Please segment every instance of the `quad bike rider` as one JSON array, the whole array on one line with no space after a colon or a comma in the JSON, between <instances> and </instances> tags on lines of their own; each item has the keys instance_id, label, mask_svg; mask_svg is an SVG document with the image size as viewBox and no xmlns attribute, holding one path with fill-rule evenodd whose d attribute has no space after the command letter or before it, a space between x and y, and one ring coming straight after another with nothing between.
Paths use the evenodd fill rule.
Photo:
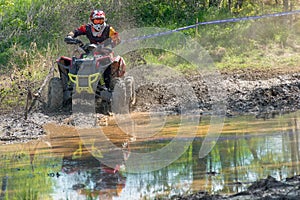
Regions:
<instances>
[{"instance_id":1,"label":"quad bike rider","mask_svg":"<svg viewBox=\"0 0 300 200\"><path fill-rule=\"evenodd\" d=\"M111 111L110 104L112 100L112 94L114 89L117 84L125 90L123 96L119 94L119 98L123 99L126 105L130 100L133 105L135 95L133 86L134 86L132 77L124 77L126 67L123 58L119 56L114 56L112 48L121 42L117 32L105 22L105 14L103 11L95 10L91 12L90 17L91 23L84 25L69 33L65 40L66 44L74 44L79 46L78 49L83 53L78 57L73 56L72 58L61 56L57 61L60 77L61 78L55 77L50 80L48 92L48 108L55 110L62 106L69 104L72 100L73 88L78 93L84 92L95 93L96 98L101 99L106 105L102 111L106 114ZM84 45L82 41L75 38L81 35L86 35L90 42L90 44ZM82 75L78 74L80 70L90 68L86 74ZM91 84L97 84L96 89Z\"/></svg>"}]
</instances>

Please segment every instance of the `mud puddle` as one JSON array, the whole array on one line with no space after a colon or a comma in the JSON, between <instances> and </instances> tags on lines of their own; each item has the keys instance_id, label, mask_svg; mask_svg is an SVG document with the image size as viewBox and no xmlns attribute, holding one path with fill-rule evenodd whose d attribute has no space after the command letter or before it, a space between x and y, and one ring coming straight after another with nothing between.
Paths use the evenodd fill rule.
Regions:
<instances>
[{"instance_id":1,"label":"mud puddle","mask_svg":"<svg viewBox=\"0 0 300 200\"><path fill-rule=\"evenodd\" d=\"M10 197L26 195L29 191L22 189L18 190L15 188L25 188L28 183L38 199L49 197L56 199L62 194L70 199L102 198L129 199L246 199L279 198L295 199L299 196L299 176L300 172L299 163L299 112L268 119L257 119L254 115L226 118L222 132L216 144L211 152L203 158L199 158L199 153L209 126L210 118L202 118L195 137L184 153L175 160L164 167L153 171L149 168L147 172L138 172L134 173L126 171L127 162L138 153L151 153L169 145L173 138L177 136L180 123L178 116L166 118L166 125L159 133L148 138L138 136L135 140L130 137L112 121L105 126L79 134L75 127L67 124L70 118L62 118L61 124L53 123L49 121L43 125L46 134L38 139L25 143L6 144L0 146L2 187L2 193ZM143 126L149 123L149 116L137 115L132 118L138 120L138 125ZM111 149L105 138L99 137L100 128L115 146ZM144 169L150 166L143 163L135 163ZM110 156L107 164L106 156ZM129 143L124 147L124 141ZM185 136L183 140L189 139Z\"/></svg>"}]
</instances>

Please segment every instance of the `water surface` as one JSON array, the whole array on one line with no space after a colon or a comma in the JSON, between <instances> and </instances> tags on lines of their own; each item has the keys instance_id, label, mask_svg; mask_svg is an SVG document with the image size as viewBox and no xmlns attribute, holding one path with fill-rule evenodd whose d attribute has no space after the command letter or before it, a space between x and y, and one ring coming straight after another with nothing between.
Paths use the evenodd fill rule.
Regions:
<instances>
[{"instance_id":1,"label":"water surface","mask_svg":"<svg viewBox=\"0 0 300 200\"><path fill-rule=\"evenodd\" d=\"M149 153L168 145L177 134L181 119L175 116L166 118L164 127L159 127L157 134L146 137L137 136L136 140L132 140L132 136L128 135L111 120L109 124L101 129L116 148L107 147L105 138L99 137L95 131L86 131L86 136L78 135L78 131L73 127L54 124L46 124L45 128L48 134L39 140L21 144L0 145L0 182L1 188L0 199L141 199L168 198L174 195L191 193L200 190L215 194L217 193L228 194L243 191L252 182L270 175L280 180L300 173L299 156L299 124L300 112L280 115L270 119L258 119L253 116L242 116L225 119L223 130L213 149L206 157L199 159L199 151L209 126L209 119L203 118L196 129L197 133L190 145L186 146L186 151L175 161L162 169L143 173L129 173L123 168L126 158L135 153ZM135 114L135 118L139 120L136 125L142 127L150 121L144 114ZM107 156L112 158L113 168L98 160ZM114 159L114 154L121 154L123 159ZM129 142L129 147L122 148L123 142ZM185 141L191 136L187 134L181 141ZM117 151L118 147L124 151ZM88 147L86 141L90 142ZM114 169L120 167L119 171Z\"/></svg>"}]
</instances>

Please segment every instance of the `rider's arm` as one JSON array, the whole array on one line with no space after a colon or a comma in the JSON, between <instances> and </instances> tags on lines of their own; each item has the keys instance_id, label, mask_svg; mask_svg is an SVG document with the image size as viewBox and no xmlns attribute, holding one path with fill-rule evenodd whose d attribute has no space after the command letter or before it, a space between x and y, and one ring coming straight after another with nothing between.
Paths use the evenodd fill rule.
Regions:
<instances>
[{"instance_id":1,"label":"rider's arm","mask_svg":"<svg viewBox=\"0 0 300 200\"><path fill-rule=\"evenodd\" d=\"M109 37L112 39L112 45L113 47L117 45L121 42L120 38L118 34L119 33L115 31L113 27L110 27Z\"/></svg>"},{"instance_id":2,"label":"rider's arm","mask_svg":"<svg viewBox=\"0 0 300 200\"><path fill-rule=\"evenodd\" d=\"M82 35L86 35L86 25L83 25L81 26L73 31L72 31L67 35L75 38L78 36Z\"/></svg>"}]
</instances>

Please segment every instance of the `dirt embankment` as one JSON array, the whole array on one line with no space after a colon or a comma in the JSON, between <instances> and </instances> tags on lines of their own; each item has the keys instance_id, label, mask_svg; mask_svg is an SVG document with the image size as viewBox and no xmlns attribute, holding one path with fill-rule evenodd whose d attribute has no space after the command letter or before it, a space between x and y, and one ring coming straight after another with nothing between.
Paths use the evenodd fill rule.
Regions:
<instances>
[{"instance_id":1,"label":"dirt embankment","mask_svg":"<svg viewBox=\"0 0 300 200\"><path fill-rule=\"evenodd\" d=\"M187 78L190 88L197 99L194 103L198 104L193 106L199 108L203 114L209 114L213 105L221 103L227 116L250 113L257 115L270 115L279 112L287 112L296 110L300 108L300 67L291 69L255 69L223 70L215 80L211 81L214 77L198 75L188 76ZM174 94L174 90L168 89L172 83L168 85L164 85L157 83L149 84L141 85L137 90L138 95L137 102L135 109L137 110L146 111L155 105L159 106L164 105L163 108L166 110L178 112L181 103L189 98L178 100ZM173 88L177 88L176 83Z\"/></svg>"}]
</instances>

